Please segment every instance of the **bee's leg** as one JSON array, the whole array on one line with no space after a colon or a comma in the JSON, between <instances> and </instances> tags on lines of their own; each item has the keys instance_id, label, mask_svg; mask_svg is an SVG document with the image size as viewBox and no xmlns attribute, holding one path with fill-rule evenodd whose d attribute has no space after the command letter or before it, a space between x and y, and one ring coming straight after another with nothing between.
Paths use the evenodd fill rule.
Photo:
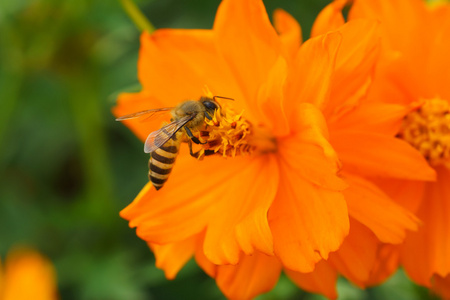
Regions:
<instances>
[{"instance_id":1,"label":"bee's leg","mask_svg":"<svg viewBox=\"0 0 450 300\"><path fill-rule=\"evenodd\" d=\"M205 110L205 117L210 120L212 120L212 116L207 112Z\"/></svg>"},{"instance_id":2,"label":"bee's leg","mask_svg":"<svg viewBox=\"0 0 450 300\"><path fill-rule=\"evenodd\" d=\"M207 156L213 155L217 153L213 150L205 150L204 155Z\"/></svg>"},{"instance_id":3,"label":"bee's leg","mask_svg":"<svg viewBox=\"0 0 450 300\"><path fill-rule=\"evenodd\" d=\"M191 156L197 159L199 158L201 150L200 152L200 150L194 153L192 147L192 142L190 139L188 142L190 154ZM203 159L202 157L201 161Z\"/></svg>"},{"instance_id":4,"label":"bee's leg","mask_svg":"<svg viewBox=\"0 0 450 300\"><path fill-rule=\"evenodd\" d=\"M206 144L206 141L205 143L201 143L199 139L197 137L193 136L193 135L189 128L187 127L185 127L186 132L189 137L194 143L199 144Z\"/></svg>"},{"instance_id":5,"label":"bee's leg","mask_svg":"<svg viewBox=\"0 0 450 300\"><path fill-rule=\"evenodd\" d=\"M190 155L196 158L197 158L193 152L192 147L192 142L189 138L188 143L190 154Z\"/></svg>"}]
</instances>

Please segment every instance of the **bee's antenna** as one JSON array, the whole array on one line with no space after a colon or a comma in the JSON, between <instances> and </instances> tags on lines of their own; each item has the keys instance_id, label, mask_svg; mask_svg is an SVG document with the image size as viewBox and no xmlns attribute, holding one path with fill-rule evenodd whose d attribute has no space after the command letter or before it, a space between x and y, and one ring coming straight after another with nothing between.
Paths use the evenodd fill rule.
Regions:
<instances>
[{"instance_id":1,"label":"bee's antenna","mask_svg":"<svg viewBox=\"0 0 450 300\"><path fill-rule=\"evenodd\" d=\"M220 96L215 96L214 95L213 100L216 100L216 98L225 99L233 101L235 100L232 98Z\"/></svg>"}]
</instances>

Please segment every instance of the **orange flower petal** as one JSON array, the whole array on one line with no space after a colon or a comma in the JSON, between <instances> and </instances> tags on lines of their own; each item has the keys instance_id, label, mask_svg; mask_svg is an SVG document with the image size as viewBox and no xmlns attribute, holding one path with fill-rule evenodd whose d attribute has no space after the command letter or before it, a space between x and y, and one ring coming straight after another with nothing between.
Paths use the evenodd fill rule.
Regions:
<instances>
[{"instance_id":1,"label":"orange flower petal","mask_svg":"<svg viewBox=\"0 0 450 300\"><path fill-rule=\"evenodd\" d=\"M335 269L331 267L329 263L323 260L316 264L314 271L310 273L304 273L296 272L291 270L285 269L285 272L290 279L297 285L304 290L314 293L318 293L323 295L330 299L336 299L337 297L336 284L338 275Z\"/></svg>"},{"instance_id":2,"label":"orange flower petal","mask_svg":"<svg viewBox=\"0 0 450 300\"><path fill-rule=\"evenodd\" d=\"M228 299L252 299L258 295L270 291L276 284L281 272L281 263L273 256L269 256L259 253L255 253L250 256L242 256L239 261L239 264L233 265L217 266L216 281L221 291L225 294Z\"/></svg>"},{"instance_id":3,"label":"orange flower petal","mask_svg":"<svg viewBox=\"0 0 450 300\"><path fill-rule=\"evenodd\" d=\"M336 175L336 170L327 162L327 158L323 155L323 151L319 146L307 143L302 143L298 136L294 136L282 143L282 145L290 144L283 152L283 160L289 163L290 172L294 172L300 176L304 180L311 182L321 188L329 189L337 191L344 190L348 186L346 182Z\"/></svg>"},{"instance_id":4,"label":"orange flower petal","mask_svg":"<svg viewBox=\"0 0 450 300\"><path fill-rule=\"evenodd\" d=\"M329 253L338 249L349 230L348 215L345 201L341 193L320 188L301 177L289 166L290 162L280 161L280 187L276 198L269 212L270 226L273 232L275 253L280 259L285 267L300 272L311 272L314 268L315 263L322 258L327 258Z\"/></svg>"},{"instance_id":5,"label":"orange flower petal","mask_svg":"<svg viewBox=\"0 0 450 300\"><path fill-rule=\"evenodd\" d=\"M260 84L266 81L267 75L277 60L280 53L280 41L274 29L271 24L263 3L261 0L251 0L247 1L235 0L224 0L219 7L214 24L214 30L217 35L216 40L218 48L230 68L238 83L250 107L253 107L252 103L256 98Z\"/></svg>"},{"instance_id":6,"label":"orange flower petal","mask_svg":"<svg viewBox=\"0 0 450 300\"><path fill-rule=\"evenodd\" d=\"M331 143L336 150L346 169L356 173L368 176L381 177L389 177L416 180L435 180L435 172L428 164L421 154L404 141L380 134L352 130L344 131L331 132Z\"/></svg>"},{"instance_id":7,"label":"orange flower petal","mask_svg":"<svg viewBox=\"0 0 450 300\"><path fill-rule=\"evenodd\" d=\"M302 34L300 25L290 14L285 11L281 9L276 9L273 14L273 18L274 26L280 37L283 56L289 61L293 59L299 48L302 42Z\"/></svg>"},{"instance_id":8,"label":"orange flower petal","mask_svg":"<svg viewBox=\"0 0 450 300\"><path fill-rule=\"evenodd\" d=\"M362 98L364 98L370 85L374 71L380 48L379 25L377 21L361 19L350 21L337 30L342 34L343 39L338 52L336 60L336 68L333 75L331 96L325 109L327 111L335 111L342 107L350 108L355 106L360 103ZM327 116L332 114L324 112Z\"/></svg>"},{"instance_id":9,"label":"orange flower petal","mask_svg":"<svg viewBox=\"0 0 450 300\"><path fill-rule=\"evenodd\" d=\"M350 219L350 230L349 234L345 239L338 251L330 254L329 262L335 267L338 272L355 284L362 288L366 287L364 283L368 280L374 264L375 263L378 240L367 228L357 221Z\"/></svg>"},{"instance_id":10,"label":"orange flower petal","mask_svg":"<svg viewBox=\"0 0 450 300\"><path fill-rule=\"evenodd\" d=\"M325 118L316 106L307 103L298 104L295 114L292 131L292 135L288 138L279 140L279 144L280 155L286 155L291 156L286 160L296 161L304 159L306 160L299 163L297 172L310 172L322 174L322 178L328 178L327 174L331 173L334 179L337 179L335 175L340 169L340 163L337 154L329 142L329 134ZM312 177L310 173L305 176L313 182L322 186L321 182L323 179ZM316 149L320 149L321 152L316 155L310 152L311 146ZM340 189L344 188L342 184L337 184L340 186L334 189ZM321 164L323 168L318 168L315 163ZM314 164L311 160L315 160Z\"/></svg>"},{"instance_id":11,"label":"orange flower petal","mask_svg":"<svg viewBox=\"0 0 450 300\"><path fill-rule=\"evenodd\" d=\"M378 0L371 1L355 1L350 11L349 16L350 20L361 18L366 18L380 20L383 28L383 33L391 49L411 52L411 47L418 49L418 45L413 45L420 40L415 40L410 38L424 31L421 27L425 17L425 5L423 1L419 0L394 0L390 1Z\"/></svg>"},{"instance_id":12,"label":"orange flower petal","mask_svg":"<svg viewBox=\"0 0 450 300\"><path fill-rule=\"evenodd\" d=\"M344 18L342 14L342 10L348 1L346 0L335 0L326 6L319 14L314 22L311 32L311 37L315 37L319 35L327 33L327 32L336 30L344 24L345 22Z\"/></svg>"},{"instance_id":13,"label":"orange flower petal","mask_svg":"<svg viewBox=\"0 0 450 300\"><path fill-rule=\"evenodd\" d=\"M405 238L405 230L417 230L419 221L414 215L394 202L375 185L369 181L359 177L347 175L346 178L350 185L348 189L343 192L347 201L349 213L351 216L372 230L381 241L387 243L401 243Z\"/></svg>"},{"instance_id":14,"label":"orange flower petal","mask_svg":"<svg viewBox=\"0 0 450 300\"><path fill-rule=\"evenodd\" d=\"M444 277L443 277L436 275L433 278L433 290L444 300L449 300L450 298L450 274Z\"/></svg>"},{"instance_id":15,"label":"orange flower petal","mask_svg":"<svg viewBox=\"0 0 450 300\"><path fill-rule=\"evenodd\" d=\"M418 209L422 201L424 196L424 192L426 183L422 181L409 181L398 179L387 179L372 179L372 181L392 199L398 204L402 206L408 210L415 213Z\"/></svg>"},{"instance_id":16,"label":"orange flower petal","mask_svg":"<svg viewBox=\"0 0 450 300\"><path fill-rule=\"evenodd\" d=\"M155 200L160 199L169 199L169 196L161 196L155 197L156 192L151 183L148 183L132 203L120 212L120 216L130 221L130 227L137 227L137 235L141 238L148 242L162 244L178 242L186 239L202 231L206 225L210 215L208 208L211 204L205 198L200 198L191 205L183 205L185 199L178 196L172 197L170 201L157 206ZM197 192L195 188L195 195L193 191L189 191L189 196L194 197ZM201 207L199 214L193 206ZM165 190L169 183L166 183ZM186 185L181 187L189 188Z\"/></svg>"},{"instance_id":17,"label":"orange flower petal","mask_svg":"<svg viewBox=\"0 0 450 300\"><path fill-rule=\"evenodd\" d=\"M216 95L238 99L242 99L242 95L231 73L217 52L215 45L215 37L212 30L185 30L164 29L155 31L152 35L144 32L141 37L141 46L138 67L138 76L144 90L160 101L162 107L172 107L182 101L190 99L198 99L202 94L205 84ZM156 108L159 106L152 106L147 108Z\"/></svg>"},{"instance_id":18,"label":"orange flower petal","mask_svg":"<svg viewBox=\"0 0 450 300\"><path fill-rule=\"evenodd\" d=\"M450 198L450 171L443 167L437 169L438 175L438 181L435 183L427 183L426 188L426 197L416 215L424 222L419 231L409 233L402 249L402 263L409 276L417 283L430 287L430 280L433 275L446 276L450 273L450 240L449 236L450 228L450 206L448 202Z\"/></svg>"},{"instance_id":19,"label":"orange flower petal","mask_svg":"<svg viewBox=\"0 0 450 300\"><path fill-rule=\"evenodd\" d=\"M280 151L280 155L283 161L289 166L290 172L294 172L305 180L309 181L322 188L340 191L347 188L347 183L336 175L338 170L329 157L324 154L324 150L319 145L307 140L304 135L296 135L279 142Z\"/></svg>"},{"instance_id":20,"label":"orange flower petal","mask_svg":"<svg viewBox=\"0 0 450 300\"><path fill-rule=\"evenodd\" d=\"M347 130L347 129L351 130L356 128L360 131L365 131L382 134L385 134L389 136L395 136L398 132L403 118L410 109L402 105L384 103L370 102L368 103L362 103L356 107L352 107L351 111L341 115L331 116L328 122L333 131Z\"/></svg>"},{"instance_id":21,"label":"orange flower petal","mask_svg":"<svg viewBox=\"0 0 450 300\"><path fill-rule=\"evenodd\" d=\"M378 63L375 75L375 79L372 83L368 95L368 101L378 102L383 101L383 102L400 104L405 106L409 105L413 102L418 100L419 94L422 97L432 97L436 96L429 90L428 84L422 78L423 70L416 72L413 68L412 62L408 61L400 52L384 52L382 57Z\"/></svg>"},{"instance_id":22,"label":"orange flower petal","mask_svg":"<svg viewBox=\"0 0 450 300\"><path fill-rule=\"evenodd\" d=\"M400 103L416 102L418 97L435 97L435 91L429 89L428 82L435 79L427 80L426 74L428 59L422 59L430 56L429 46L432 41L433 31L428 25L428 18L424 1L418 0L395 0L391 1L376 0L372 1L355 1L349 15L349 19L367 18L379 20L381 29L384 52L377 69L376 79L371 89L371 99Z\"/></svg>"},{"instance_id":23,"label":"orange flower petal","mask_svg":"<svg viewBox=\"0 0 450 300\"><path fill-rule=\"evenodd\" d=\"M373 267L370 277L366 282L366 286L373 286L378 285L382 283L392 275L396 272L399 266L399 257L400 253L398 245L384 244L380 244L377 250L377 258Z\"/></svg>"},{"instance_id":24,"label":"orange flower petal","mask_svg":"<svg viewBox=\"0 0 450 300\"><path fill-rule=\"evenodd\" d=\"M425 80L428 78L427 82L432 86L431 89L436 92L438 96L442 97L450 102L450 90L448 87L448 78L450 78L450 56L448 55L450 52L450 41L448 38L450 35L450 5L446 4L447 9L443 10L440 21L434 29L433 34L434 38L430 46L430 53L427 57L428 65L428 73L424 76Z\"/></svg>"},{"instance_id":25,"label":"orange flower petal","mask_svg":"<svg viewBox=\"0 0 450 300\"><path fill-rule=\"evenodd\" d=\"M217 269L217 265L214 264L210 261L208 259L205 255L203 249L203 247L197 247L196 251L195 252L195 260L198 265L203 269L205 273L211 277L215 278L216 277Z\"/></svg>"},{"instance_id":26,"label":"orange flower petal","mask_svg":"<svg viewBox=\"0 0 450 300\"><path fill-rule=\"evenodd\" d=\"M241 255L238 265L223 265L219 266L210 262L201 250L197 250L195 257L198 264L208 275L216 279L216 283L224 294L230 299L250 299L273 288L277 282L281 272L281 265L278 259L273 256L268 256L256 251L253 255Z\"/></svg>"},{"instance_id":27,"label":"orange flower petal","mask_svg":"<svg viewBox=\"0 0 450 300\"><path fill-rule=\"evenodd\" d=\"M179 271L193 256L195 252L196 247L199 243L199 236L192 236L185 240L180 242L173 243L162 245L147 243L154 253L156 261L156 266L164 271L167 279L174 279Z\"/></svg>"},{"instance_id":28,"label":"orange flower petal","mask_svg":"<svg viewBox=\"0 0 450 300\"><path fill-rule=\"evenodd\" d=\"M226 194L215 200L214 207L215 211L214 216L207 228L204 247L205 254L214 264L237 264L240 249L246 254L252 254L256 249L270 255L273 254L273 241L267 218L268 211L275 196L278 184L278 170L274 156L268 155L260 159L253 159L247 169L240 161L235 164L241 169L233 175L226 187ZM233 197L229 195L240 195ZM227 162L227 167L231 162Z\"/></svg>"},{"instance_id":29,"label":"orange flower petal","mask_svg":"<svg viewBox=\"0 0 450 300\"><path fill-rule=\"evenodd\" d=\"M284 103L283 95L284 87L284 80L287 74L287 65L285 59L280 56L269 73L266 81L259 89L257 98L258 104L259 114L264 121L265 127L270 130L273 135L278 136L283 136L289 134L289 125L285 114L283 105Z\"/></svg>"},{"instance_id":30,"label":"orange flower petal","mask_svg":"<svg viewBox=\"0 0 450 300\"><path fill-rule=\"evenodd\" d=\"M348 231L348 218L346 204L340 192L347 187L346 183L336 175L339 169L336 154L326 139L328 134L325 121L319 110L309 103L302 103L297 111L296 123L294 129L297 134L278 140L280 172L281 177L279 191L269 213L274 240L275 251L285 266L293 270L304 272L312 271L315 263L323 257L327 257L328 253L337 249Z\"/></svg>"},{"instance_id":31,"label":"orange flower petal","mask_svg":"<svg viewBox=\"0 0 450 300\"><path fill-rule=\"evenodd\" d=\"M163 189L157 191L148 184L131 204L121 212L121 216L130 221L130 227L137 227L137 234L143 239L154 244L164 244L182 241L202 231L207 227L204 250L208 258L215 263L237 263L240 249L249 254L256 249L268 253L272 253L272 238L266 215L276 191L278 175L275 159L270 156L252 160L247 157L226 160L220 157L209 157L203 161L198 161L187 155L180 155L169 179ZM209 175L215 170L221 170L213 175ZM228 195L239 195L232 198Z\"/></svg>"},{"instance_id":32,"label":"orange flower petal","mask_svg":"<svg viewBox=\"0 0 450 300\"><path fill-rule=\"evenodd\" d=\"M353 76L359 76L364 77L368 76L373 67L377 55L373 56L375 50L376 55L380 40L379 27L379 22L373 20L359 19L349 21L337 30L342 34L342 40L336 61L336 69L339 71L345 73L348 77L350 73L355 72ZM360 67L361 64L367 64L367 66ZM369 59L369 62L364 61Z\"/></svg>"},{"instance_id":33,"label":"orange flower petal","mask_svg":"<svg viewBox=\"0 0 450 300\"><path fill-rule=\"evenodd\" d=\"M338 49L342 38L340 32L335 32L310 39L302 44L293 63L293 67L287 78L286 97L290 102L286 103L286 111L293 111L299 102L308 102L320 107L328 99L331 76L333 72Z\"/></svg>"}]
</instances>

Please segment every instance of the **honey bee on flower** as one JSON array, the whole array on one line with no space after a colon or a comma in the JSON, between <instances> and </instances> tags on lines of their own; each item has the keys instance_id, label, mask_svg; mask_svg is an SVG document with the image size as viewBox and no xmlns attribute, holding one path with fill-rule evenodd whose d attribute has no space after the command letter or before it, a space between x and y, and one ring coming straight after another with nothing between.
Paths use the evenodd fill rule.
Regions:
<instances>
[{"instance_id":1,"label":"honey bee on flower","mask_svg":"<svg viewBox=\"0 0 450 300\"><path fill-rule=\"evenodd\" d=\"M144 152L151 155L149 162L149 179L158 191L168 179L183 141L188 143L191 157L202 159L206 155L220 154L225 157L243 153L250 153L253 147L245 143L245 139L250 133L251 124L245 121L241 121L240 114L229 120L228 115L234 113L229 109L223 109L216 99L220 98L230 100L234 99L220 96L211 96L207 97L201 97L198 101L192 100L183 101L175 107L152 109L129 114L116 118L117 122L165 112L171 111L172 118L170 123L163 125L160 129L149 134L145 142ZM192 143L203 146L202 148L194 153Z\"/></svg>"}]
</instances>

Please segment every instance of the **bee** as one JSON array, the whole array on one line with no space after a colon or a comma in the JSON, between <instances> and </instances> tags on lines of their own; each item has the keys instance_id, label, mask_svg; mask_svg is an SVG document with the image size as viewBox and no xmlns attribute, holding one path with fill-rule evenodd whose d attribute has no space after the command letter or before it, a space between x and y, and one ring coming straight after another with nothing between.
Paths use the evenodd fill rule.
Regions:
<instances>
[{"instance_id":1,"label":"bee","mask_svg":"<svg viewBox=\"0 0 450 300\"><path fill-rule=\"evenodd\" d=\"M193 157L198 157L192 150L192 141L196 144L202 144L199 139L192 134L192 131L199 129L205 125L205 118L212 120L216 110L220 108L220 104L215 99L219 98L234 100L226 97L215 96L212 98L206 97L202 97L198 100L185 100L175 107L171 107L146 110L130 114L117 118L116 121L120 121L137 118L144 116L151 116L157 113L170 111L171 115L171 123L162 126L159 130L151 132L148 136L145 142L144 149L144 153L150 153L148 178L157 190L161 189L168 179L178 154L181 143L187 140L189 145L190 153Z\"/></svg>"}]
</instances>

